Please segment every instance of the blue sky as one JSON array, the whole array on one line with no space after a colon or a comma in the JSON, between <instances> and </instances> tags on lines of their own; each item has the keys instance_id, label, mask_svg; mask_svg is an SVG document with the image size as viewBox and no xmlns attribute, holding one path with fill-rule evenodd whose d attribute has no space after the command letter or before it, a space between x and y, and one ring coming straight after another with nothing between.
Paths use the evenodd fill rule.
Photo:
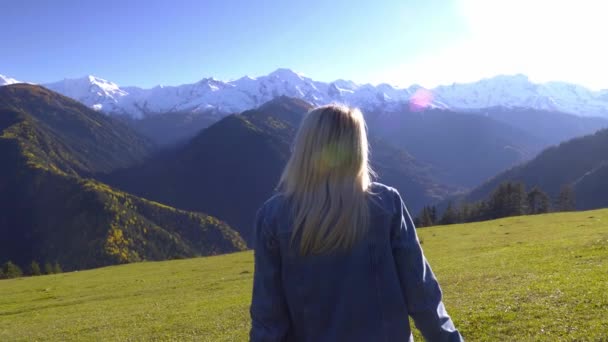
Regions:
<instances>
[{"instance_id":1,"label":"blue sky","mask_svg":"<svg viewBox=\"0 0 608 342\"><path fill-rule=\"evenodd\" d=\"M507 1L479 0L431 0L421 1L399 0L366 1L324 0L289 1L280 0L250 1L227 0L121 1L64 0L46 1L21 0L0 3L3 27L0 31L0 73L20 80L41 83L92 74L123 85L152 86L158 84L171 85L190 83L209 76L224 80L266 74L279 67L287 67L319 80L328 81L343 78L361 82L384 82L405 86L415 83L427 86L472 81L502 73L524 73L537 81L560 80L575 82L594 88L608 88L608 74L604 66L608 53L601 42L606 28L602 1L518 0Z\"/></svg>"}]
</instances>

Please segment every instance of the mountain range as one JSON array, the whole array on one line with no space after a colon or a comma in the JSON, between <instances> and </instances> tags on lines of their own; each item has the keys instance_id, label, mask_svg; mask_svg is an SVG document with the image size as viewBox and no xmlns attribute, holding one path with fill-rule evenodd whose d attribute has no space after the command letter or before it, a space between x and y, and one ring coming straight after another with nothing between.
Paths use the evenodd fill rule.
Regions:
<instances>
[{"instance_id":1,"label":"mountain range","mask_svg":"<svg viewBox=\"0 0 608 342\"><path fill-rule=\"evenodd\" d=\"M592 133L608 125L608 96L606 91L595 92L576 85L556 82L536 84L523 75L499 76L473 83L442 86L428 90L416 85L406 88L396 88L384 83L376 86L368 84L360 85L350 81L319 82L287 69L279 69L267 75L255 78L246 77L227 82L207 78L195 83L172 87L159 86L149 89L133 87L120 87L114 83L92 76L49 83L45 87L77 100L94 109L108 113L126 123L138 132L161 146L185 143L200 131L232 113L240 113L282 96L301 99L314 106L331 102L344 102L363 108L372 132L397 149L407 151L418 161L432 165L437 172L433 175L442 183L454 187L470 188L479 184L505 169L532 158L543 149L571 138ZM5 83L15 83L14 79L3 78Z\"/></svg>"},{"instance_id":2,"label":"mountain range","mask_svg":"<svg viewBox=\"0 0 608 342\"><path fill-rule=\"evenodd\" d=\"M288 69L278 69L270 74L254 78L246 76L232 81L222 81L212 78L205 78L195 83L176 86L158 86L148 89L132 86L124 87L95 76L63 80L46 84L43 86L79 101L92 108L108 113L126 115L133 118L141 118L152 115L173 112L203 112L212 111L226 114L239 112L260 106L278 96L287 96L302 99L314 105L339 102L360 107L366 111L375 110L394 110L409 106L428 108L439 108L470 112L492 107L523 108L561 112L584 116L608 117L608 90L594 91L578 85L562 82L534 83L524 75L498 76L471 83L459 83L428 89L415 85L405 88L396 87L385 83L376 85L362 84L344 80L329 82L319 82ZM0 85L15 83L16 79L0 76Z\"/></svg>"},{"instance_id":3,"label":"mountain range","mask_svg":"<svg viewBox=\"0 0 608 342\"><path fill-rule=\"evenodd\" d=\"M276 96L261 105L236 114L226 114L213 107L199 112L183 110L135 118L128 115L108 115L44 87L9 80L12 84L0 88L0 235L0 263L10 259L23 266L32 261L57 262L69 270L144 260L157 260L223 253L245 249L251 241L251 228L256 208L271 195L290 152L290 145L301 119L315 104L299 98ZM463 197L470 201L484 198L500 183L513 180L525 182L529 187L538 186L554 197L562 185L572 185L577 197L577 207L583 209L607 206L605 193L608 189L608 129L608 120L537 109L498 106L465 112L434 105L422 108L415 103L398 104L364 111L369 128L373 168L377 171L380 181L397 187L414 214L424 205L442 201L451 194L482 184ZM124 96L121 89L115 87L113 95Z\"/></svg>"}]
</instances>

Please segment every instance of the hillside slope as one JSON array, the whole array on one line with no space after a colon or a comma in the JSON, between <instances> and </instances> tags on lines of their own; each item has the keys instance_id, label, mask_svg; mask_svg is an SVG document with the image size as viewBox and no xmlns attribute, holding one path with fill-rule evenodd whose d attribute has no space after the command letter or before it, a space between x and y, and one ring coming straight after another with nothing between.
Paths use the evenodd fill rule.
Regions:
<instances>
[{"instance_id":1,"label":"hillside slope","mask_svg":"<svg viewBox=\"0 0 608 342\"><path fill-rule=\"evenodd\" d=\"M606 167L608 160L608 128L589 135L573 139L545 150L532 160L502 173L498 175L474 190L467 196L467 200L478 200L485 197L502 182L509 181L521 181L529 188L537 185L548 194L555 198L563 185L573 185L575 190L577 209L589 209L605 207L608 203L606 202L607 194L603 190L608 188L608 177L603 176L607 174Z\"/></svg>"},{"instance_id":2,"label":"hillside slope","mask_svg":"<svg viewBox=\"0 0 608 342\"><path fill-rule=\"evenodd\" d=\"M28 265L31 261L60 263L64 269L72 270L127 262L207 255L241 250L246 247L240 236L224 223L207 215L182 211L142 199L111 188L99 182L80 177L90 173L108 171L141 160L147 151L146 140L133 133L125 126L112 120L104 120L105 116L87 109L77 103L40 87L19 85L5 87L0 90L0 225L0 262L11 260L22 266Z\"/></svg>"},{"instance_id":3,"label":"hillside slope","mask_svg":"<svg viewBox=\"0 0 608 342\"><path fill-rule=\"evenodd\" d=\"M18 120L20 139L25 149L34 154L40 159L44 159L46 164L69 174L89 174L97 172L107 172L143 161L154 149L153 144L116 119L95 111L78 102L39 86L23 84L0 87L0 108L3 112L1 118L4 128ZM7 132L6 134L18 134ZM46 144L42 144L42 139Z\"/></svg>"},{"instance_id":4,"label":"hillside slope","mask_svg":"<svg viewBox=\"0 0 608 342\"><path fill-rule=\"evenodd\" d=\"M608 339L608 324L604 316L608 305L608 283L604 280L608 269L608 209L598 211L518 217L471 224L419 229L418 233L425 252L442 287L446 307L464 338L470 341L554 341L558 340L599 341ZM76 340L245 341L250 327L249 312L253 267L252 252L245 252L225 256L125 265L74 273L0 281L0 340L13 341L52 340L71 341Z\"/></svg>"}]
</instances>

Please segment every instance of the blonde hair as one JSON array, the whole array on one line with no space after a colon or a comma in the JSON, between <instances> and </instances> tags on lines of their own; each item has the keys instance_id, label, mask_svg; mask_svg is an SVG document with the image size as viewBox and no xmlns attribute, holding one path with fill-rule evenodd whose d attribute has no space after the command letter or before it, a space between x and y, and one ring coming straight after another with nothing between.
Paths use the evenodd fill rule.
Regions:
<instances>
[{"instance_id":1,"label":"blonde hair","mask_svg":"<svg viewBox=\"0 0 608 342\"><path fill-rule=\"evenodd\" d=\"M367 195L373 174L368 161L368 149L367 130L363 116L360 110L339 105L327 105L311 110L303 120L297 133L292 154L281 176L279 188L292 203L293 217L293 232L291 238L292 244L300 234L300 251L301 255L319 254L349 249L367 233L369 222L369 210L367 202Z\"/></svg>"}]
</instances>

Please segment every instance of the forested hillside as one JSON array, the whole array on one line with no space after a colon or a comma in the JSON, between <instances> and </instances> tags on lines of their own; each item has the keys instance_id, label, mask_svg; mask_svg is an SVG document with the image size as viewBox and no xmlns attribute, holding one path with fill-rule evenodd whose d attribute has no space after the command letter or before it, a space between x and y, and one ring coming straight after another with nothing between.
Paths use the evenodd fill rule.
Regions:
<instances>
[{"instance_id":1,"label":"forested hillside","mask_svg":"<svg viewBox=\"0 0 608 342\"><path fill-rule=\"evenodd\" d=\"M244 249L245 245L240 236L227 225L215 218L204 214L186 212L130 195L93 180L82 177L90 173L109 171L142 160L150 149L149 143L127 127L74 101L40 87L27 85L15 85L0 88L0 209L0 262L10 260L23 267L33 261L41 263L56 262L68 270L144 260L156 260L222 253Z\"/></svg>"}]
</instances>

